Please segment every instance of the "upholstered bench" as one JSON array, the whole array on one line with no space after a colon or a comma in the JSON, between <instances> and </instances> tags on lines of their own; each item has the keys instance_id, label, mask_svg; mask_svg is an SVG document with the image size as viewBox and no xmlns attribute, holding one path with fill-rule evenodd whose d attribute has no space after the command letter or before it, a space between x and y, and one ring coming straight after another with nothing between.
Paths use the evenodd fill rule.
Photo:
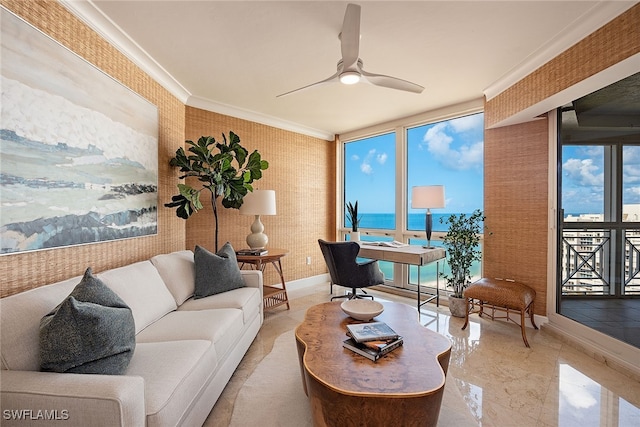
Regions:
<instances>
[{"instance_id":1,"label":"upholstered bench","mask_svg":"<svg viewBox=\"0 0 640 427\"><path fill-rule=\"evenodd\" d=\"M531 322L535 329L538 329L534 321L534 302L536 293L532 288L524 284L509 280L482 278L465 289L463 295L467 300L467 307L464 324L462 330L467 327L469 319L469 314L473 309L477 301L479 305L479 316L485 314L492 319L504 319L517 323L517 322L509 317L510 312L519 312L522 337L526 347L530 347L526 337L525 324L525 313L529 314ZM506 316L496 317L495 310L506 312ZM491 315L487 314L484 309L487 305L491 310Z\"/></svg>"}]
</instances>

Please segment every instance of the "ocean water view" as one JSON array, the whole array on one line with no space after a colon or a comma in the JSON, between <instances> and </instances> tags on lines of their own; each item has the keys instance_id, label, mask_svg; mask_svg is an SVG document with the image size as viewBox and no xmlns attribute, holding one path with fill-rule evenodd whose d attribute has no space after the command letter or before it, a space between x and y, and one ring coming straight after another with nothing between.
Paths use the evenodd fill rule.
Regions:
<instances>
[{"instance_id":1,"label":"ocean water view","mask_svg":"<svg viewBox=\"0 0 640 427\"><path fill-rule=\"evenodd\" d=\"M371 228L376 229L392 230L396 228L396 215L393 213L361 213L360 228L367 229ZM447 218L453 213L440 213L432 212L433 232L445 232L449 229L446 223ZM408 216L408 230L424 231L425 226L425 213L410 213ZM351 226L350 221L344 220L347 227ZM439 223L442 218L443 223ZM465 214L470 216L470 213Z\"/></svg>"}]
</instances>

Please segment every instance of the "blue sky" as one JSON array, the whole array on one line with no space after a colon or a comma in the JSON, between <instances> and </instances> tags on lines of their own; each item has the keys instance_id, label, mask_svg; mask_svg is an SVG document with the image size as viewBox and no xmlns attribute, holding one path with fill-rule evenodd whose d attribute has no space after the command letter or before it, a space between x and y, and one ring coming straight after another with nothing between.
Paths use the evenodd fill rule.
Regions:
<instances>
[{"instance_id":1,"label":"blue sky","mask_svg":"<svg viewBox=\"0 0 640 427\"><path fill-rule=\"evenodd\" d=\"M605 150L603 146L564 146L562 152L562 204L565 214L574 213L604 213L604 184L605 180L604 159ZM623 150L623 204L640 204L640 146L626 146Z\"/></svg>"},{"instance_id":2,"label":"blue sky","mask_svg":"<svg viewBox=\"0 0 640 427\"><path fill-rule=\"evenodd\" d=\"M483 113L432 124L409 129L407 134L408 154L408 190L410 195L412 186L441 184L445 186L446 205L444 209L434 210L433 213L447 213L470 212L478 208L483 209ZM360 211L364 213L394 213L396 157L395 152L395 135L392 133L346 144L345 151L346 197L348 202L358 200ZM423 209L409 212L424 212Z\"/></svg>"}]
</instances>

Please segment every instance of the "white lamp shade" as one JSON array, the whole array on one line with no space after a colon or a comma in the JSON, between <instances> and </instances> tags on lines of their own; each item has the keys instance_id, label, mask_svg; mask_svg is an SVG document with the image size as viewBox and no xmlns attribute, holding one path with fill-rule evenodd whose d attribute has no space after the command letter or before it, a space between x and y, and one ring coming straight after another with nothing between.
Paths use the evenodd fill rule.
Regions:
<instances>
[{"instance_id":1,"label":"white lamp shade","mask_svg":"<svg viewBox=\"0 0 640 427\"><path fill-rule=\"evenodd\" d=\"M253 192L249 192L243 199L243 203L240 207L240 214L247 215L276 215L276 199L274 190L254 190Z\"/></svg>"},{"instance_id":2,"label":"white lamp shade","mask_svg":"<svg viewBox=\"0 0 640 427\"><path fill-rule=\"evenodd\" d=\"M412 187L412 191L411 208L445 208L445 202L444 185L430 185L428 186L416 186Z\"/></svg>"}]
</instances>

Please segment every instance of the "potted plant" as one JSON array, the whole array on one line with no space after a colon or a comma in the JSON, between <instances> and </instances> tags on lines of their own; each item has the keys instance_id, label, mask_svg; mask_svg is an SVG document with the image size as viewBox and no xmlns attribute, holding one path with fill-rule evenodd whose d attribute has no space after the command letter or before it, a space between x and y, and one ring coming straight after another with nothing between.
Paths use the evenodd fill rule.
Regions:
<instances>
[{"instance_id":1,"label":"potted plant","mask_svg":"<svg viewBox=\"0 0 640 427\"><path fill-rule=\"evenodd\" d=\"M229 132L229 140L223 133L221 142L217 142L213 136L203 136L198 139L197 143L187 140L189 156L182 147L177 150L175 155L170 161L170 166L179 167L182 174L179 179L190 177L196 178L200 185L199 189L187 184L177 184L179 194L172 197L172 202L166 203L165 207L177 208L176 215L181 218L186 219L199 210L203 208L200 198L201 191L206 190L211 193L211 201L215 222L215 250L218 251L218 218L217 201L221 197L223 207L239 209L243 202L243 198L249 191L253 191L252 183L262 177L262 170L268 169L268 162L261 159L261 155L255 150L250 154L240 143L240 139L234 132Z\"/></svg>"},{"instance_id":2,"label":"potted plant","mask_svg":"<svg viewBox=\"0 0 640 427\"><path fill-rule=\"evenodd\" d=\"M476 210L471 214L452 214L447 219L441 218L439 222L448 224L448 230L442 240L446 252L450 273L439 273L447 281L447 286L452 288L453 292L449 297L449 307L453 316L464 317L466 309L466 300L463 296L464 289L469 285L471 278L470 270L473 263L481 260L482 253L479 247L480 237L483 227L483 222L485 218L480 210Z\"/></svg>"},{"instance_id":3,"label":"potted plant","mask_svg":"<svg viewBox=\"0 0 640 427\"><path fill-rule=\"evenodd\" d=\"M358 230L359 224L361 219L358 215L358 201L356 201L353 205L350 201L346 205L347 213L347 217L351 225L352 231L350 234L350 241L360 241L360 234Z\"/></svg>"}]
</instances>

